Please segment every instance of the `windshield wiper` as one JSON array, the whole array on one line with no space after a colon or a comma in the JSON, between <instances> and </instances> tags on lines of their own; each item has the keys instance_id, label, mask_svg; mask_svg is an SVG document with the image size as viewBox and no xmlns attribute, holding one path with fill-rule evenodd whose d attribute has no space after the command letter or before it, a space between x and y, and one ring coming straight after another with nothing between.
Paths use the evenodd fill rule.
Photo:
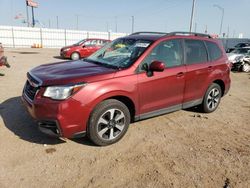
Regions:
<instances>
[{"instance_id":1,"label":"windshield wiper","mask_svg":"<svg viewBox=\"0 0 250 188\"><path fill-rule=\"evenodd\" d=\"M120 67L118 66L113 65L105 63L104 63L90 59L86 58L85 58L81 60L85 61L96 64L96 65L100 65L108 68L116 69L120 69Z\"/></svg>"}]
</instances>

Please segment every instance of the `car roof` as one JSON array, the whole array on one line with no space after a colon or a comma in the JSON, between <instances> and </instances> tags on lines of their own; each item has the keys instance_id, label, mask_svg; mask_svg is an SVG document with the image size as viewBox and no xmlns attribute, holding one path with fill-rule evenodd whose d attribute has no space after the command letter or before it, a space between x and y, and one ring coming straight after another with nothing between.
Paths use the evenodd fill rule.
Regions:
<instances>
[{"instance_id":1,"label":"car roof","mask_svg":"<svg viewBox=\"0 0 250 188\"><path fill-rule=\"evenodd\" d=\"M137 33L132 33L132 34L125 37L123 38L129 38L138 40L142 39L143 40L148 40L155 41L161 38L165 37L176 36L180 36L190 38L196 37L200 39L204 37L207 38L211 39L213 38L209 35L200 33L186 32L173 32L169 33L157 32L135 32Z\"/></svg>"},{"instance_id":2,"label":"car roof","mask_svg":"<svg viewBox=\"0 0 250 188\"><path fill-rule=\"evenodd\" d=\"M86 39L82 39L85 40L100 40L111 41L108 39L96 38L88 38Z\"/></svg>"},{"instance_id":3,"label":"car roof","mask_svg":"<svg viewBox=\"0 0 250 188\"><path fill-rule=\"evenodd\" d=\"M146 40L155 41L164 36L163 34L161 35L149 34L151 35L145 34L147 35L129 35L123 38L129 39L144 40Z\"/></svg>"}]
</instances>

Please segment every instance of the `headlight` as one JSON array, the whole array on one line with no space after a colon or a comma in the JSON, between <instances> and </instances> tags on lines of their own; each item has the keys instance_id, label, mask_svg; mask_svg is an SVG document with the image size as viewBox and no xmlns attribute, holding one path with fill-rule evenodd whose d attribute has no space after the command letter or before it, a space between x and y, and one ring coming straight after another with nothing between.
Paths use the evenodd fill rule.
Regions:
<instances>
[{"instance_id":1,"label":"headlight","mask_svg":"<svg viewBox=\"0 0 250 188\"><path fill-rule=\"evenodd\" d=\"M71 48L67 48L62 51L69 51L70 49Z\"/></svg>"},{"instance_id":2,"label":"headlight","mask_svg":"<svg viewBox=\"0 0 250 188\"><path fill-rule=\"evenodd\" d=\"M47 87L43 95L44 97L48 97L52 99L58 100L62 100L66 99L81 89L85 84L77 84L79 85L67 86L55 86Z\"/></svg>"}]
</instances>

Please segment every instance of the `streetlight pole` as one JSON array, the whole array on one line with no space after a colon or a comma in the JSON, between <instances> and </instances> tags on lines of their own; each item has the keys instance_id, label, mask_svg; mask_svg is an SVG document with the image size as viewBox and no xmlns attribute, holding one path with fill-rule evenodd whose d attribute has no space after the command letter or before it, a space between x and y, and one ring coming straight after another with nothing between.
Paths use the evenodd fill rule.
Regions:
<instances>
[{"instance_id":1,"label":"streetlight pole","mask_svg":"<svg viewBox=\"0 0 250 188\"><path fill-rule=\"evenodd\" d=\"M59 19L57 15L56 18L57 29L59 29Z\"/></svg>"},{"instance_id":2,"label":"streetlight pole","mask_svg":"<svg viewBox=\"0 0 250 188\"><path fill-rule=\"evenodd\" d=\"M216 4L212 5L215 7L217 7L220 11L221 9L222 14L220 28L219 35L221 35L222 31L223 22L224 16L224 8Z\"/></svg>"},{"instance_id":3,"label":"streetlight pole","mask_svg":"<svg viewBox=\"0 0 250 188\"><path fill-rule=\"evenodd\" d=\"M194 17L195 7L196 0L193 0L192 9L191 17L190 24L190 28L189 32L192 32L193 22Z\"/></svg>"},{"instance_id":4,"label":"streetlight pole","mask_svg":"<svg viewBox=\"0 0 250 188\"><path fill-rule=\"evenodd\" d=\"M117 17L118 16L115 16L115 31L117 34L118 30Z\"/></svg>"},{"instance_id":5,"label":"streetlight pole","mask_svg":"<svg viewBox=\"0 0 250 188\"><path fill-rule=\"evenodd\" d=\"M132 16L132 33L134 33L134 16Z\"/></svg>"}]
</instances>

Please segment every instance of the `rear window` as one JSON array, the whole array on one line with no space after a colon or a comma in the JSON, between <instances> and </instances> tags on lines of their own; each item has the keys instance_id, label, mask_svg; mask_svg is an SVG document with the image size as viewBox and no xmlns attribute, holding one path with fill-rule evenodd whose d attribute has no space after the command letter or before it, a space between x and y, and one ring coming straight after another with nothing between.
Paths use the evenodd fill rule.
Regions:
<instances>
[{"instance_id":1,"label":"rear window","mask_svg":"<svg viewBox=\"0 0 250 188\"><path fill-rule=\"evenodd\" d=\"M197 40L185 40L185 44L186 58L186 63L189 64L196 64L204 62L207 62L208 60L206 48L203 41Z\"/></svg>"},{"instance_id":2,"label":"rear window","mask_svg":"<svg viewBox=\"0 0 250 188\"><path fill-rule=\"evenodd\" d=\"M221 49L219 48L217 44L212 42L207 41L205 42L207 47L210 59L212 61L218 60L222 55Z\"/></svg>"}]
</instances>

